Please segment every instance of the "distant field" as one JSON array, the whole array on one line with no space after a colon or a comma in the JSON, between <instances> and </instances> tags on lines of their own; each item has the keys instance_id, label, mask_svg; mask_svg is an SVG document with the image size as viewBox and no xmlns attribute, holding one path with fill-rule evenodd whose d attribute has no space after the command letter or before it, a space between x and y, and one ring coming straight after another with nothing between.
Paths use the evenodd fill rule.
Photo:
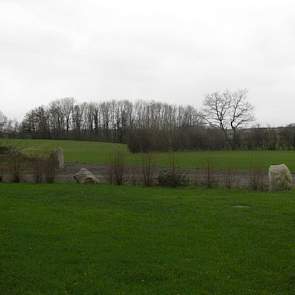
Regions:
<instances>
[{"instance_id":1,"label":"distant field","mask_svg":"<svg viewBox=\"0 0 295 295\"><path fill-rule=\"evenodd\" d=\"M259 294L294 294L295 282L295 248L295 204L294 191L286 193L255 193L217 189L206 190L189 188L183 189L146 188L124 186L120 187L103 185L85 186L74 184L31 185L27 184L0 184L0 294L136 294L186 295L195 294L242 294L246 295Z\"/></svg>"},{"instance_id":2,"label":"distant field","mask_svg":"<svg viewBox=\"0 0 295 295\"><path fill-rule=\"evenodd\" d=\"M243 170L248 169L254 166L260 168L267 169L269 165L283 163L287 164L294 173L295 171L295 151L193 151L175 152L176 163L179 167L188 168L196 168L204 166L209 161L215 168L219 169L234 168ZM111 151L118 149L126 153L127 162L131 165L140 165L141 161L141 155L128 152L126 145L106 143L78 141L56 140L0 140L5 144L13 144L23 148L28 152L36 152L49 150L55 147L63 147L65 154L65 160L68 162L74 162L98 164L105 164L109 162ZM171 158L171 153L155 153L154 156L157 165L164 166L168 166Z\"/></svg>"}]
</instances>

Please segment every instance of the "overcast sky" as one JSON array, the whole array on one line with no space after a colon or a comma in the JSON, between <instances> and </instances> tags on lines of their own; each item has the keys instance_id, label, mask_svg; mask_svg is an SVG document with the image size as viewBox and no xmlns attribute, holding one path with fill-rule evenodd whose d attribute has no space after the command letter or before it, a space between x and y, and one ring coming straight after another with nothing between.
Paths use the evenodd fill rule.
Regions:
<instances>
[{"instance_id":1,"label":"overcast sky","mask_svg":"<svg viewBox=\"0 0 295 295\"><path fill-rule=\"evenodd\" d=\"M192 1L134 0L0 0L0 109L10 117L20 118L31 108L61 97L74 97L79 101L96 101L106 99L151 99L175 103L201 106L205 94L218 90L245 88L249 90L249 100L255 106L257 119L264 124L279 125L295 121L295 0L196 0Z\"/></svg>"}]
</instances>

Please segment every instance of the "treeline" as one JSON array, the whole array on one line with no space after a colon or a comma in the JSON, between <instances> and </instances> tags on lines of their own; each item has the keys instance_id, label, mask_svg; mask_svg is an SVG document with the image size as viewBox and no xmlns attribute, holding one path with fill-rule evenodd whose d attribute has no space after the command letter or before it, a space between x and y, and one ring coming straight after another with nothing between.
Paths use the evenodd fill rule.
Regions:
<instances>
[{"instance_id":1,"label":"treeline","mask_svg":"<svg viewBox=\"0 0 295 295\"><path fill-rule=\"evenodd\" d=\"M48 106L41 106L27 113L21 125L20 132L22 134L34 138L63 139L92 139L100 141L127 142L130 130L144 130L148 129L157 130L171 130L171 128L194 127L201 126L203 122L201 114L191 106L184 107L155 102L138 101L134 103L126 100L122 101L109 101L98 103L75 103L74 99L70 98L65 98L51 102Z\"/></svg>"},{"instance_id":2,"label":"treeline","mask_svg":"<svg viewBox=\"0 0 295 295\"><path fill-rule=\"evenodd\" d=\"M234 149L263 149L267 150L284 149L295 149L295 125L278 128L264 128L257 126L249 128L249 124L254 121L253 108L247 101L245 89L234 92L227 91L220 93L216 92L206 96L202 108L198 109L192 106L183 106L151 101L141 101L133 102L126 100L114 101L105 101L97 103L78 103L72 98L57 99L46 106L40 106L28 112L20 123L10 121L6 119L6 125L0 120L0 136L40 139L64 139L87 140L122 143L126 143L132 152L143 152L155 150L163 151L172 150L211 150Z\"/></svg>"},{"instance_id":3,"label":"treeline","mask_svg":"<svg viewBox=\"0 0 295 295\"><path fill-rule=\"evenodd\" d=\"M140 130L131 130L128 142L129 149L133 152L155 150L159 151L176 150L229 150L233 149L228 143L222 131L218 128L203 126L204 127L186 128L178 128L170 133L163 130L142 129ZM239 130L236 140L235 149L244 150L291 150L295 149L295 127L291 125L289 126L276 128L255 126L250 128Z\"/></svg>"}]
</instances>

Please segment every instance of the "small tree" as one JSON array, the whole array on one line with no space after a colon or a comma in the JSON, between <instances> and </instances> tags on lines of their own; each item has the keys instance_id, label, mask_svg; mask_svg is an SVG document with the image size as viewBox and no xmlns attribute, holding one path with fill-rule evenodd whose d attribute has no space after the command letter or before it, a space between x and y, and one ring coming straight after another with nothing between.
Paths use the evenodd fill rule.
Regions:
<instances>
[{"instance_id":1,"label":"small tree","mask_svg":"<svg viewBox=\"0 0 295 295\"><path fill-rule=\"evenodd\" d=\"M56 157L56 153L55 152L51 152L45 162L44 172L45 180L48 183L53 183L55 180L56 175L56 171L58 167L58 161Z\"/></svg>"},{"instance_id":2,"label":"small tree","mask_svg":"<svg viewBox=\"0 0 295 295\"><path fill-rule=\"evenodd\" d=\"M109 182L118 185L122 185L124 182L124 177L126 168L125 161L125 154L121 151L115 150L111 155L110 159L110 163L108 171L108 174Z\"/></svg>"},{"instance_id":3,"label":"small tree","mask_svg":"<svg viewBox=\"0 0 295 295\"><path fill-rule=\"evenodd\" d=\"M215 180L213 174L213 167L211 161L208 159L207 158L205 169L205 184L207 188L212 188L214 186L215 182Z\"/></svg>"},{"instance_id":4,"label":"small tree","mask_svg":"<svg viewBox=\"0 0 295 295\"><path fill-rule=\"evenodd\" d=\"M43 179L44 169L45 163L45 159L42 158L44 157L36 156L31 156L30 159L32 166L33 171L33 175L35 183L41 183Z\"/></svg>"},{"instance_id":5,"label":"small tree","mask_svg":"<svg viewBox=\"0 0 295 295\"><path fill-rule=\"evenodd\" d=\"M151 153L143 153L142 156L142 167L143 181L145 186L150 186L153 184L154 166L152 155Z\"/></svg>"},{"instance_id":6,"label":"small tree","mask_svg":"<svg viewBox=\"0 0 295 295\"><path fill-rule=\"evenodd\" d=\"M26 159L26 157L21 151L14 147L11 147L7 156L8 156L8 165L12 178L12 182L18 183L20 180L22 169L23 164Z\"/></svg>"}]
</instances>

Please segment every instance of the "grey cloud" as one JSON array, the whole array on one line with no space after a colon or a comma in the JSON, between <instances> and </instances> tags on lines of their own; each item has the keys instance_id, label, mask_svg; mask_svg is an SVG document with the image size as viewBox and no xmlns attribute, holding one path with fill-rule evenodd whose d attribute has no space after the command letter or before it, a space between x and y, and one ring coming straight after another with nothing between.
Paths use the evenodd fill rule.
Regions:
<instances>
[{"instance_id":1,"label":"grey cloud","mask_svg":"<svg viewBox=\"0 0 295 295\"><path fill-rule=\"evenodd\" d=\"M66 0L39 1L35 0L0 0L0 109L10 116L20 118L29 109L40 104L47 104L50 100L60 97L72 96L81 101L85 99L93 100L101 98L157 99L174 103L200 105L206 93L227 88L249 88L249 100L256 106L257 117L262 123L275 125L293 122L294 92L293 88L295 65L294 54L295 40L294 1L288 0L278 2L274 0L246 1L239 0L177 1L152 0L148 1L128 0L124 1Z\"/></svg>"}]
</instances>

